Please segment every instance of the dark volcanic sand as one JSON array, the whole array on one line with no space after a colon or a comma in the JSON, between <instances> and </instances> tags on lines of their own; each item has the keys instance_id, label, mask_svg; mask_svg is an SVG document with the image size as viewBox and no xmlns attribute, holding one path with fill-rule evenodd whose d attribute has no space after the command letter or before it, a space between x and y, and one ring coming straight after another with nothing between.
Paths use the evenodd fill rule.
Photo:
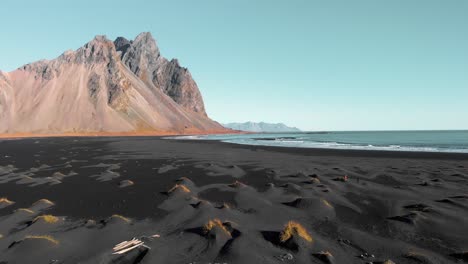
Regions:
<instances>
[{"instance_id":1,"label":"dark volcanic sand","mask_svg":"<svg viewBox=\"0 0 468 264\"><path fill-rule=\"evenodd\" d=\"M217 142L181 141L143 138L45 138L0 141L0 196L13 202L0 200L0 263L393 263L460 263L468 259L468 155L456 154L299 149L233 145ZM122 255L111 255L114 245L134 237L141 238L151 250L141 247ZM284 226L290 221L300 224L305 230L293 225L291 236L281 236ZM36 216L51 215L58 217L51 221ZM160 234L160 238L149 238L155 234Z\"/></svg>"}]
</instances>

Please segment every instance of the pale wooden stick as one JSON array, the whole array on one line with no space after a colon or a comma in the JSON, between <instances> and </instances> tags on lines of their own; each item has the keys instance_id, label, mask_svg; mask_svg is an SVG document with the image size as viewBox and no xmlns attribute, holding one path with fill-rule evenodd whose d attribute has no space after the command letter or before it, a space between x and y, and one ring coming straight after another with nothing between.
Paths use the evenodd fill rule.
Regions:
<instances>
[{"instance_id":1,"label":"pale wooden stick","mask_svg":"<svg viewBox=\"0 0 468 264\"><path fill-rule=\"evenodd\" d=\"M114 247L113 250L116 251L121 249L135 244L141 242L140 240L134 239L135 240L128 241L120 245Z\"/></svg>"},{"instance_id":2,"label":"pale wooden stick","mask_svg":"<svg viewBox=\"0 0 468 264\"><path fill-rule=\"evenodd\" d=\"M122 254L134 249L144 244L142 243L144 242L141 242L129 248L121 250L122 251L118 251L112 254Z\"/></svg>"}]
</instances>

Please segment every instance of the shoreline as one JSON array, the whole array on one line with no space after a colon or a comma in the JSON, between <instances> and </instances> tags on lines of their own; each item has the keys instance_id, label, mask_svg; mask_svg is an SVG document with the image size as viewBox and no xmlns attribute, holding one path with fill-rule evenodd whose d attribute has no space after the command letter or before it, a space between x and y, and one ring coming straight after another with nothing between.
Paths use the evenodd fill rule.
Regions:
<instances>
[{"instance_id":1,"label":"shoreline","mask_svg":"<svg viewBox=\"0 0 468 264\"><path fill-rule=\"evenodd\" d=\"M241 148L245 148L254 150L259 149L286 153L315 156L319 155L330 156L353 157L399 158L411 158L434 159L445 159L468 160L468 153L458 152L441 152L419 151L404 151L381 150L359 149L347 149L325 148L315 148L276 146L254 145L225 142L221 140L217 140L189 139L191 140L183 139L163 139L166 140L170 140L182 142L205 142L208 144L224 144L235 147Z\"/></svg>"},{"instance_id":2,"label":"shoreline","mask_svg":"<svg viewBox=\"0 0 468 264\"><path fill-rule=\"evenodd\" d=\"M182 136L178 139L187 140L195 140L218 141L232 144L252 146L265 146L285 148L318 149L325 149L351 151L376 151L413 153L417 152L432 153L443 153L468 154L468 131L451 131L455 134L448 134L435 131L427 131L425 132L413 131L419 134L408 135L406 131L400 131L395 134L381 133L377 131L370 134L360 134L350 135L353 131L348 132L344 132L344 136L330 132L330 136L309 136L305 133L256 133L253 135L220 135L192 137L188 136Z\"/></svg>"},{"instance_id":3,"label":"shoreline","mask_svg":"<svg viewBox=\"0 0 468 264\"><path fill-rule=\"evenodd\" d=\"M22 134L13 136L5 134L0 134L0 139L11 140L44 139L71 138L118 139L128 138L131 139L153 139L181 142L198 142L204 144L218 144L230 146L236 148L242 148L254 150L258 149L263 150L302 155L315 156L321 155L326 156L349 157L365 157L388 158L410 158L421 159L468 160L468 153L460 152L413 151L401 150L400 151L388 150L356 149L321 148L278 146L256 145L245 144L226 142L222 140L214 139L207 140L203 139L192 139L166 138L167 137L202 136L207 135L242 134L248 134L252 132L238 131L218 131L204 134L196 133L191 134L163 133L101 133L97 134L93 133L65 134Z\"/></svg>"}]
</instances>

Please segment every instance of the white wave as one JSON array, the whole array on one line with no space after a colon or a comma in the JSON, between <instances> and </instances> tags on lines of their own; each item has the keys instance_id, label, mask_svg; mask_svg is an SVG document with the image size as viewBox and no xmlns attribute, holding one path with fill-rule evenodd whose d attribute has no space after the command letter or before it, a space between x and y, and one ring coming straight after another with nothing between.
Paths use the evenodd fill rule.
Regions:
<instances>
[{"instance_id":1,"label":"white wave","mask_svg":"<svg viewBox=\"0 0 468 264\"><path fill-rule=\"evenodd\" d=\"M398 144L384 145L379 145L366 143L360 144L351 144L329 141L331 142L313 141L309 141L307 137L296 137L297 135L282 134L281 136L275 135L271 135L271 139L263 139L266 138L270 138L270 135L260 134L231 134L233 135L187 136L166 137L172 139L201 140L217 140L228 143L248 145L258 145L284 147L310 148L333 149L364 150L397 151L431 152L468 153L468 148L463 147L455 148L457 147L447 148L432 146L403 146ZM288 138L293 136L296 138Z\"/></svg>"},{"instance_id":2,"label":"white wave","mask_svg":"<svg viewBox=\"0 0 468 264\"><path fill-rule=\"evenodd\" d=\"M267 146L288 147L311 148L333 149L354 150L369 150L390 151L423 152L437 152L460 153L468 153L468 149L446 149L431 147L417 147L394 145L383 146L365 145L356 145L333 142L316 142L304 141L268 140L263 141L261 140L239 139L232 139L228 140L221 140L224 142L237 144L250 145L262 145Z\"/></svg>"},{"instance_id":3,"label":"white wave","mask_svg":"<svg viewBox=\"0 0 468 264\"><path fill-rule=\"evenodd\" d=\"M274 140L278 142L291 143L304 143L304 141L298 140L294 140L280 139L276 139Z\"/></svg>"}]
</instances>

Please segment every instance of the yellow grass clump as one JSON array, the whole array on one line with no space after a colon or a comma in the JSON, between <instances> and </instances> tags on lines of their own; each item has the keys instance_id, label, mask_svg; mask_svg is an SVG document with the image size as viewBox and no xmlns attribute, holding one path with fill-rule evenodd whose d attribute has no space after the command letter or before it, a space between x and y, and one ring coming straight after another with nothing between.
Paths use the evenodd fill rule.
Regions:
<instances>
[{"instance_id":1,"label":"yellow grass clump","mask_svg":"<svg viewBox=\"0 0 468 264\"><path fill-rule=\"evenodd\" d=\"M52 243L53 244L58 245L59 243L60 242L56 239L48 235L29 235L24 238L26 239L40 239L48 241Z\"/></svg>"},{"instance_id":2,"label":"yellow grass clump","mask_svg":"<svg viewBox=\"0 0 468 264\"><path fill-rule=\"evenodd\" d=\"M58 222L59 218L55 217L57 216L49 215L41 215L43 216L38 216L32 221L35 222L41 219L45 221L46 223L50 223L50 224Z\"/></svg>"},{"instance_id":3,"label":"yellow grass clump","mask_svg":"<svg viewBox=\"0 0 468 264\"><path fill-rule=\"evenodd\" d=\"M320 251L320 253L319 254L324 256L333 257L332 253L328 251Z\"/></svg>"},{"instance_id":4,"label":"yellow grass clump","mask_svg":"<svg viewBox=\"0 0 468 264\"><path fill-rule=\"evenodd\" d=\"M37 201L32 205L34 206L40 203L45 203L50 205L54 205L55 204L51 201L47 199L41 199Z\"/></svg>"},{"instance_id":5,"label":"yellow grass clump","mask_svg":"<svg viewBox=\"0 0 468 264\"><path fill-rule=\"evenodd\" d=\"M312 242L313 240L311 236L305 228L300 224L294 221L289 221L285 226L282 232L281 233L280 238L281 242L284 242L291 238L293 235L297 235L305 240L309 242Z\"/></svg>"},{"instance_id":6,"label":"yellow grass clump","mask_svg":"<svg viewBox=\"0 0 468 264\"><path fill-rule=\"evenodd\" d=\"M10 205L14 203L14 202L10 200L5 197L1 197L3 198L0 198L0 204L3 203Z\"/></svg>"},{"instance_id":7,"label":"yellow grass clump","mask_svg":"<svg viewBox=\"0 0 468 264\"><path fill-rule=\"evenodd\" d=\"M182 184L177 184L171 188L168 192L168 193L172 193L173 192L177 189L179 189L186 193L190 193L191 192L189 188Z\"/></svg>"},{"instance_id":8,"label":"yellow grass clump","mask_svg":"<svg viewBox=\"0 0 468 264\"><path fill-rule=\"evenodd\" d=\"M127 223L130 223L131 221L130 219L123 216L121 215L115 214L111 216L113 217L111 218L118 218L122 220Z\"/></svg>"},{"instance_id":9,"label":"yellow grass clump","mask_svg":"<svg viewBox=\"0 0 468 264\"><path fill-rule=\"evenodd\" d=\"M213 228L217 226L227 234L230 236L231 234L226 228L223 224L221 220L217 219L212 219L214 220L209 220L208 223L205 224L203 228L205 233L207 233L213 229Z\"/></svg>"},{"instance_id":10,"label":"yellow grass clump","mask_svg":"<svg viewBox=\"0 0 468 264\"><path fill-rule=\"evenodd\" d=\"M34 213L34 211L30 209L24 208L20 208L15 211L22 212L26 212L32 214Z\"/></svg>"},{"instance_id":11,"label":"yellow grass clump","mask_svg":"<svg viewBox=\"0 0 468 264\"><path fill-rule=\"evenodd\" d=\"M324 205L330 208L334 208L333 207L327 200L323 199L322 198L322 203L323 201Z\"/></svg>"}]
</instances>

